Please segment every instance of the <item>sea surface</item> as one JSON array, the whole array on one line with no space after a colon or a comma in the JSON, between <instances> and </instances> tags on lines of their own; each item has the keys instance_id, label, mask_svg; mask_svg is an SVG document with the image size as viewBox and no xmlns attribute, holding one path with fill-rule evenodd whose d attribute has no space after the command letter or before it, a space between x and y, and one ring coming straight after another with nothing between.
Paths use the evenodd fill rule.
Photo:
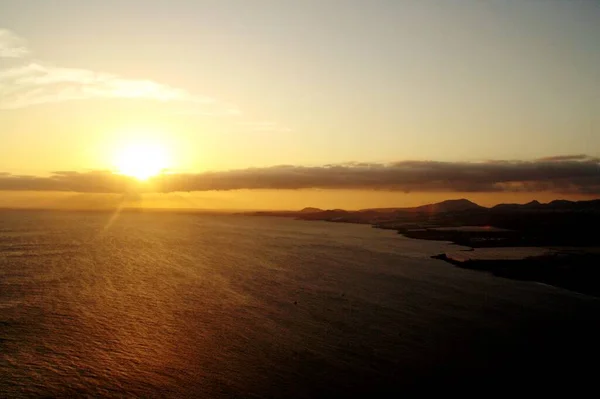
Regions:
<instances>
[{"instance_id":1,"label":"sea surface","mask_svg":"<svg viewBox=\"0 0 600 399\"><path fill-rule=\"evenodd\" d=\"M482 272L460 269L429 256L458 248L447 243L409 239L393 232L360 225L299 221L281 218L150 213L101 213L30 211L1 211L0 216L0 397L209 397L389 397L390 393L458 388L490 393L505 388L542 390L568 387L573 393L595 383L599 351L600 305L598 299L537 283L508 280Z\"/></svg>"}]
</instances>

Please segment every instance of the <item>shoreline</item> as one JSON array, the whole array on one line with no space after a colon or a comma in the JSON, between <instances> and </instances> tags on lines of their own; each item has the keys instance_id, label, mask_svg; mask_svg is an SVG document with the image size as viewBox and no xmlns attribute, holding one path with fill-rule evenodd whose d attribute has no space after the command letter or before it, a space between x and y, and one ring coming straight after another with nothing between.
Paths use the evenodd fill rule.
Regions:
<instances>
[{"instance_id":1,"label":"shoreline","mask_svg":"<svg viewBox=\"0 0 600 399\"><path fill-rule=\"evenodd\" d=\"M600 269L595 265L600 265L600 246L591 247L586 243L578 245L570 240L565 243L562 236L556 240L549 236L525 237L518 231L475 226L469 229L464 226L445 227L441 226L429 226L425 228L417 223L412 225L412 229L395 226L384 226L372 223L354 223L346 221L324 220L336 223L370 224L373 229L394 230L403 237L419 240L449 242L447 243L467 248L454 251L466 255L459 259L448 252L432 255L431 258L444 261L456 267L490 273L497 277L506 278L514 280L535 282L581 294L600 298ZM539 248L539 254L490 259L476 259L482 252L488 250L511 250L523 250L527 248ZM308 220L302 217L295 220Z\"/></svg>"},{"instance_id":2,"label":"shoreline","mask_svg":"<svg viewBox=\"0 0 600 399\"><path fill-rule=\"evenodd\" d=\"M443 253L431 256L431 258L444 261L456 267L490 273L495 276L515 280L537 282L579 293L600 298L600 269L596 266L600 264L600 253L595 253L583 251L572 252L563 250L549 250L547 254L535 256L528 256L521 259L479 259L475 256L458 259L447 253ZM470 252L476 255L477 251L461 251Z\"/></svg>"}]
</instances>

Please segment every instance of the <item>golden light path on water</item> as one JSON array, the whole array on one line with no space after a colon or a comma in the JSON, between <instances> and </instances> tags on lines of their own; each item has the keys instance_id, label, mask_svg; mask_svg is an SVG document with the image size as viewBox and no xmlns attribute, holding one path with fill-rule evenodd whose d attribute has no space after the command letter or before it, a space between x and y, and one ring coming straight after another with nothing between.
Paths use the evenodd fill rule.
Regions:
<instances>
[{"instance_id":1,"label":"golden light path on water","mask_svg":"<svg viewBox=\"0 0 600 399\"><path fill-rule=\"evenodd\" d=\"M549 378L574 374L585 380L586 364L599 354L597 339L599 303L596 299L533 283L515 281L457 268L429 257L452 247L444 243L406 239L394 233L366 226L241 216L201 216L188 214L0 211L0 392L7 397L295 397L373 395L413 388L423 389L456 384L496 386L525 382L540 384ZM538 380L532 371L541 372Z\"/></svg>"}]
</instances>

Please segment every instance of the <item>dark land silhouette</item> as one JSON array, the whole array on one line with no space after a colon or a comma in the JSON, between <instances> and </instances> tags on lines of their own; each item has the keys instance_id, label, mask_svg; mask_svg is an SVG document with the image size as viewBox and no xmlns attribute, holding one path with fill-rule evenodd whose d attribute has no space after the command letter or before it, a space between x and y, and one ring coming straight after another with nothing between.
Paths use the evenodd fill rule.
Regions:
<instances>
[{"instance_id":1,"label":"dark land silhouette","mask_svg":"<svg viewBox=\"0 0 600 399\"><path fill-rule=\"evenodd\" d=\"M326 210L307 208L297 211L254 212L250 215L292 217L303 220L327 221L332 222L369 224L376 228L395 230L407 237L417 239L448 241L461 246L470 247L471 253L458 256L447 253L434 255L436 259L441 259L460 267L490 272L501 277L541 282L583 293L600 296L600 271L597 267L600 262L600 199L585 201L556 200L545 204L535 201L524 204L500 204L490 208L484 207L465 199L458 199L409 208L380 208L349 211L340 209ZM481 257L475 248L507 248L512 247L541 247L546 249L543 254L515 259L504 259L501 252L491 258Z\"/></svg>"}]
</instances>

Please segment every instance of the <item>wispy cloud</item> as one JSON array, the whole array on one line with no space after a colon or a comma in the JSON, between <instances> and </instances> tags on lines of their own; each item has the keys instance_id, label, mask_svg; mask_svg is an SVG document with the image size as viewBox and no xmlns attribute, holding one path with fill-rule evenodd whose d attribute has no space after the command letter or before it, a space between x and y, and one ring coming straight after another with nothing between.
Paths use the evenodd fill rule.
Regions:
<instances>
[{"instance_id":1,"label":"wispy cloud","mask_svg":"<svg viewBox=\"0 0 600 399\"><path fill-rule=\"evenodd\" d=\"M588 155L582 154L574 154L572 155L563 155L551 156L538 159L538 162L551 162L572 161L584 161L589 159Z\"/></svg>"},{"instance_id":2,"label":"wispy cloud","mask_svg":"<svg viewBox=\"0 0 600 399\"><path fill-rule=\"evenodd\" d=\"M0 175L0 190L28 190L121 193L130 191L147 192L174 192L249 189L297 189L310 188L333 189L382 190L413 192L550 192L565 194L600 195L600 159L592 157L567 156L563 159L554 157L531 161L493 161L478 163L422 161L402 161L388 164L368 163L351 163L311 167L287 165L262 168L254 168L194 174L168 174L157 177L147 182L140 182L128 177L107 172L57 172L48 177Z\"/></svg>"},{"instance_id":3,"label":"wispy cloud","mask_svg":"<svg viewBox=\"0 0 600 399\"><path fill-rule=\"evenodd\" d=\"M12 32L8 30L0 28L0 58L19 58L27 56L29 53L24 40Z\"/></svg>"},{"instance_id":4,"label":"wispy cloud","mask_svg":"<svg viewBox=\"0 0 600 399\"><path fill-rule=\"evenodd\" d=\"M237 117L243 113L234 103L191 92L185 89L146 79L135 79L114 74L86 69L57 66L50 63L33 59L24 39L9 30L0 29L0 58L15 58L10 67L3 67L0 63L0 110L13 110L37 105L58 103L79 100L108 99L126 99L156 101L175 105L169 110L175 114L201 116L224 117ZM238 122L249 132L290 132L291 129L271 121L248 122Z\"/></svg>"},{"instance_id":5,"label":"wispy cloud","mask_svg":"<svg viewBox=\"0 0 600 399\"><path fill-rule=\"evenodd\" d=\"M191 93L186 90L150 80L128 78L113 74L85 69L54 66L47 63L25 60L26 62L18 66L0 69L0 109L17 109L35 105L76 100L111 98L120 99L136 99L175 103L188 113L219 116L237 115L241 112L236 106L210 97ZM0 30L0 57L23 58L30 54L24 40L8 30Z\"/></svg>"},{"instance_id":6,"label":"wispy cloud","mask_svg":"<svg viewBox=\"0 0 600 399\"><path fill-rule=\"evenodd\" d=\"M52 103L75 100L106 98L141 99L165 102L180 102L200 108L212 109L216 110L221 105L214 99L209 97L194 95L182 89L147 80L126 79L116 75L83 69L57 67L35 63L25 65L0 71L0 109L15 109L45 103Z\"/></svg>"}]
</instances>

